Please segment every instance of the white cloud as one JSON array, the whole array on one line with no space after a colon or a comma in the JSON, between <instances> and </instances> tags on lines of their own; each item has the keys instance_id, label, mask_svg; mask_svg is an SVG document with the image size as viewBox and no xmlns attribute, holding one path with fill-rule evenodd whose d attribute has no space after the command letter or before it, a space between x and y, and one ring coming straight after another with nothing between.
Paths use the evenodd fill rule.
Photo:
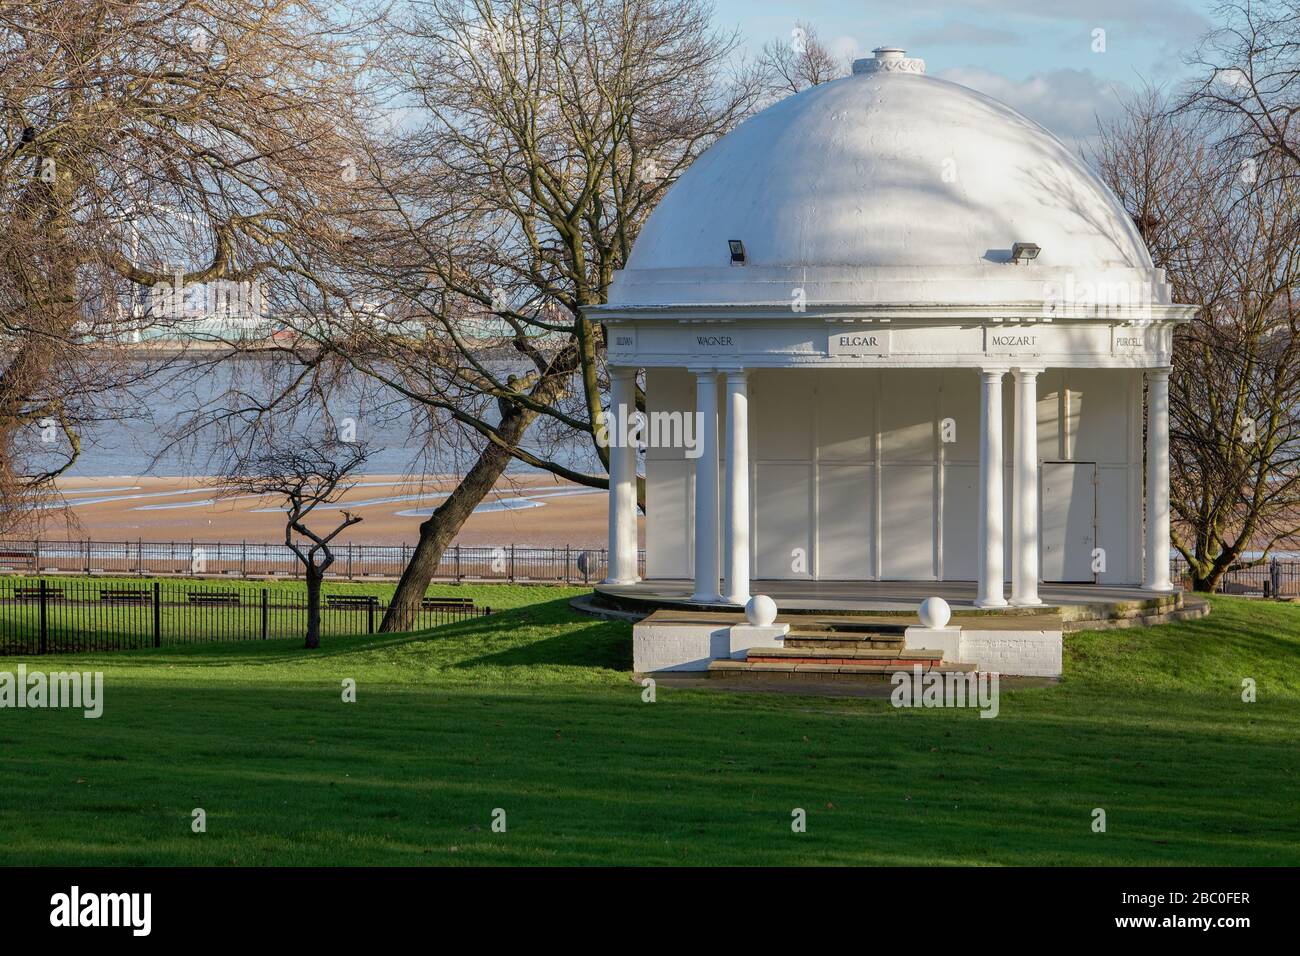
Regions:
<instances>
[{"instance_id":1,"label":"white cloud","mask_svg":"<svg viewBox=\"0 0 1300 956\"><path fill-rule=\"evenodd\" d=\"M1087 70L1064 69L1031 76L1020 81L984 69L966 67L943 70L937 76L973 88L1009 105L1046 128L1075 150L1096 135L1098 118L1109 119L1120 113L1120 100L1132 91L1126 84L1101 79Z\"/></svg>"},{"instance_id":2,"label":"white cloud","mask_svg":"<svg viewBox=\"0 0 1300 956\"><path fill-rule=\"evenodd\" d=\"M863 57L869 54L863 52L857 40L852 36L841 35L829 40L826 44L836 59L845 62L850 62L854 59Z\"/></svg>"},{"instance_id":3,"label":"white cloud","mask_svg":"<svg viewBox=\"0 0 1300 956\"><path fill-rule=\"evenodd\" d=\"M1160 31L1168 36L1195 37L1208 28L1209 22L1197 4L1179 0L1090 0L1086 4L1076 0L1039 0L1029 5L1010 6L1005 0L961 0L960 4L947 0L911 0L907 8L913 15L928 14L947 16L959 11L966 16L981 9L991 18L1081 23L1108 29L1118 27ZM869 0L868 7L883 10L898 10L897 0Z\"/></svg>"},{"instance_id":4,"label":"white cloud","mask_svg":"<svg viewBox=\"0 0 1300 956\"><path fill-rule=\"evenodd\" d=\"M946 21L939 27L918 33L910 42L919 48L945 46L1010 46L1019 45L1023 38L1013 30L985 26L958 21Z\"/></svg>"}]
</instances>

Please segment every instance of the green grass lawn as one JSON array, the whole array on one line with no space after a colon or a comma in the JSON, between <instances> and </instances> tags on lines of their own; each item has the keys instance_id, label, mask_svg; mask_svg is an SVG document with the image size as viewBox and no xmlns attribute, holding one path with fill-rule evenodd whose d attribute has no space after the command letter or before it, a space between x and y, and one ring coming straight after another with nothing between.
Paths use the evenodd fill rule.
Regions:
<instances>
[{"instance_id":1,"label":"green grass lawn","mask_svg":"<svg viewBox=\"0 0 1300 956\"><path fill-rule=\"evenodd\" d=\"M1300 607L1220 598L1208 619L1152 629L1066 635L1066 679L1049 688L1003 690L999 718L979 719L977 711L895 710L888 701L659 689L651 704L630 677L630 626L579 617L566 607L575 590L489 586L482 602L514 610L413 635L337 638L312 653L287 640L0 661L0 668L104 670L106 703L99 721L72 711L0 709L0 864L1300 864L1300 675ZM791 832L792 809L807 810L807 833ZM1257 681L1258 703L1241 702L1241 681ZM357 703L341 702L341 681L357 681ZM191 833L192 809L207 813L207 833ZM1107 833L1092 833L1093 808L1107 811ZM506 811L507 832L492 832L493 809Z\"/></svg>"}]
</instances>

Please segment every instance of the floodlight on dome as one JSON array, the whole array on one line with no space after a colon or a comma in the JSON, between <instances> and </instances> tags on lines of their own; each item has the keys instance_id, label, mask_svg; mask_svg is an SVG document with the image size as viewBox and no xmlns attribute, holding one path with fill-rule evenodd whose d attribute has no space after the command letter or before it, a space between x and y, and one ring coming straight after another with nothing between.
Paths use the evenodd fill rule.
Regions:
<instances>
[{"instance_id":1,"label":"floodlight on dome","mask_svg":"<svg viewBox=\"0 0 1300 956\"><path fill-rule=\"evenodd\" d=\"M1026 242L1017 242L1012 245L1011 256L1013 263L1020 263L1030 261L1036 259L1041 251L1040 246L1034 243Z\"/></svg>"}]
</instances>

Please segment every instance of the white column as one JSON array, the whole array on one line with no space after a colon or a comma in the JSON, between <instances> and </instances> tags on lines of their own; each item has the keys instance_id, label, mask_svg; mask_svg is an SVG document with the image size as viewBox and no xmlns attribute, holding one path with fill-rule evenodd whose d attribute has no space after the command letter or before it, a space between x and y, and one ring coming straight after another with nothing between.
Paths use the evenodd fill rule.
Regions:
<instances>
[{"instance_id":1,"label":"white column","mask_svg":"<svg viewBox=\"0 0 1300 956\"><path fill-rule=\"evenodd\" d=\"M1172 591L1173 587L1170 577L1169 443L1169 403L1168 388L1170 368L1160 368L1147 370L1146 521L1146 564L1144 588L1157 591Z\"/></svg>"},{"instance_id":2,"label":"white column","mask_svg":"<svg viewBox=\"0 0 1300 956\"><path fill-rule=\"evenodd\" d=\"M1037 411L1036 380L1039 369L1015 369L1015 425L1013 487L1013 559L1011 604L1018 606L1039 605L1038 586L1039 568Z\"/></svg>"},{"instance_id":3,"label":"white column","mask_svg":"<svg viewBox=\"0 0 1300 956\"><path fill-rule=\"evenodd\" d=\"M719 472L717 370L696 370L696 399L698 424L701 430L699 441L700 454L695 463L695 570L693 602L718 603L722 600L719 590Z\"/></svg>"},{"instance_id":4,"label":"white column","mask_svg":"<svg viewBox=\"0 0 1300 956\"><path fill-rule=\"evenodd\" d=\"M725 533L727 560L725 597L728 603L744 605L749 601L750 541L748 466L747 373L743 370L731 370L726 373L726 500Z\"/></svg>"},{"instance_id":5,"label":"white column","mask_svg":"<svg viewBox=\"0 0 1300 956\"><path fill-rule=\"evenodd\" d=\"M608 499L608 546L609 552L607 584L635 584L639 579L637 553L637 543L636 448L630 437L636 412L636 368L610 368L611 385L610 416L607 420L610 489Z\"/></svg>"},{"instance_id":6,"label":"white column","mask_svg":"<svg viewBox=\"0 0 1300 956\"><path fill-rule=\"evenodd\" d=\"M978 532L979 548L978 581L976 605L980 607L1002 607L1007 605L1004 593L1004 508L1003 477L1004 471L1002 386L1005 369L981 369L981 425Z\"/></svg>"}]
</instances>

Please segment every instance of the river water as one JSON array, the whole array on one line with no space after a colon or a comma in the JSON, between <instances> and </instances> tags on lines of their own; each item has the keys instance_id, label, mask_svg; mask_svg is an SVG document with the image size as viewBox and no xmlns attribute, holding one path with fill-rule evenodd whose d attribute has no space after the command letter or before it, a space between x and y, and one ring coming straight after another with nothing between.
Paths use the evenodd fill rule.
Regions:
<instances>
[{"instance_id":1,"label":"river water","mask_svg":"<svg viewBox=\"0 0 1300 956\"><path fill-rule=\"evenodd\" d=\"M205 476L222 473L229 424L212 422L216 410L253 407L273 393L269 383L282 377L265 362L242 360L223 364L183 361L130 387L118 389L96 404L112 406L112 411L78 425L83 450L67 477ZM356 371L336 369L320 392L320 400L306 403L297 414L277 417L282 433L326 434L332 430L344 437L365 443L371 453L363 471L369 475L461 474L475 461L480 440L442 422L436 430L429 429L427 408L403 399ZM567 439L552 426L535 425L524 442L527 449L571 468L594 473L603 471L589 441ZM68 442L56 429L32 425L25 436L26 445L45 465L67 454ZM486 404L480 417L494 423L498 419L494 404ZM509 470L517 473L537 470L515 461ZM511 370L502 363L493 363L498 373Z\"/></svg>"}]
</instances>

